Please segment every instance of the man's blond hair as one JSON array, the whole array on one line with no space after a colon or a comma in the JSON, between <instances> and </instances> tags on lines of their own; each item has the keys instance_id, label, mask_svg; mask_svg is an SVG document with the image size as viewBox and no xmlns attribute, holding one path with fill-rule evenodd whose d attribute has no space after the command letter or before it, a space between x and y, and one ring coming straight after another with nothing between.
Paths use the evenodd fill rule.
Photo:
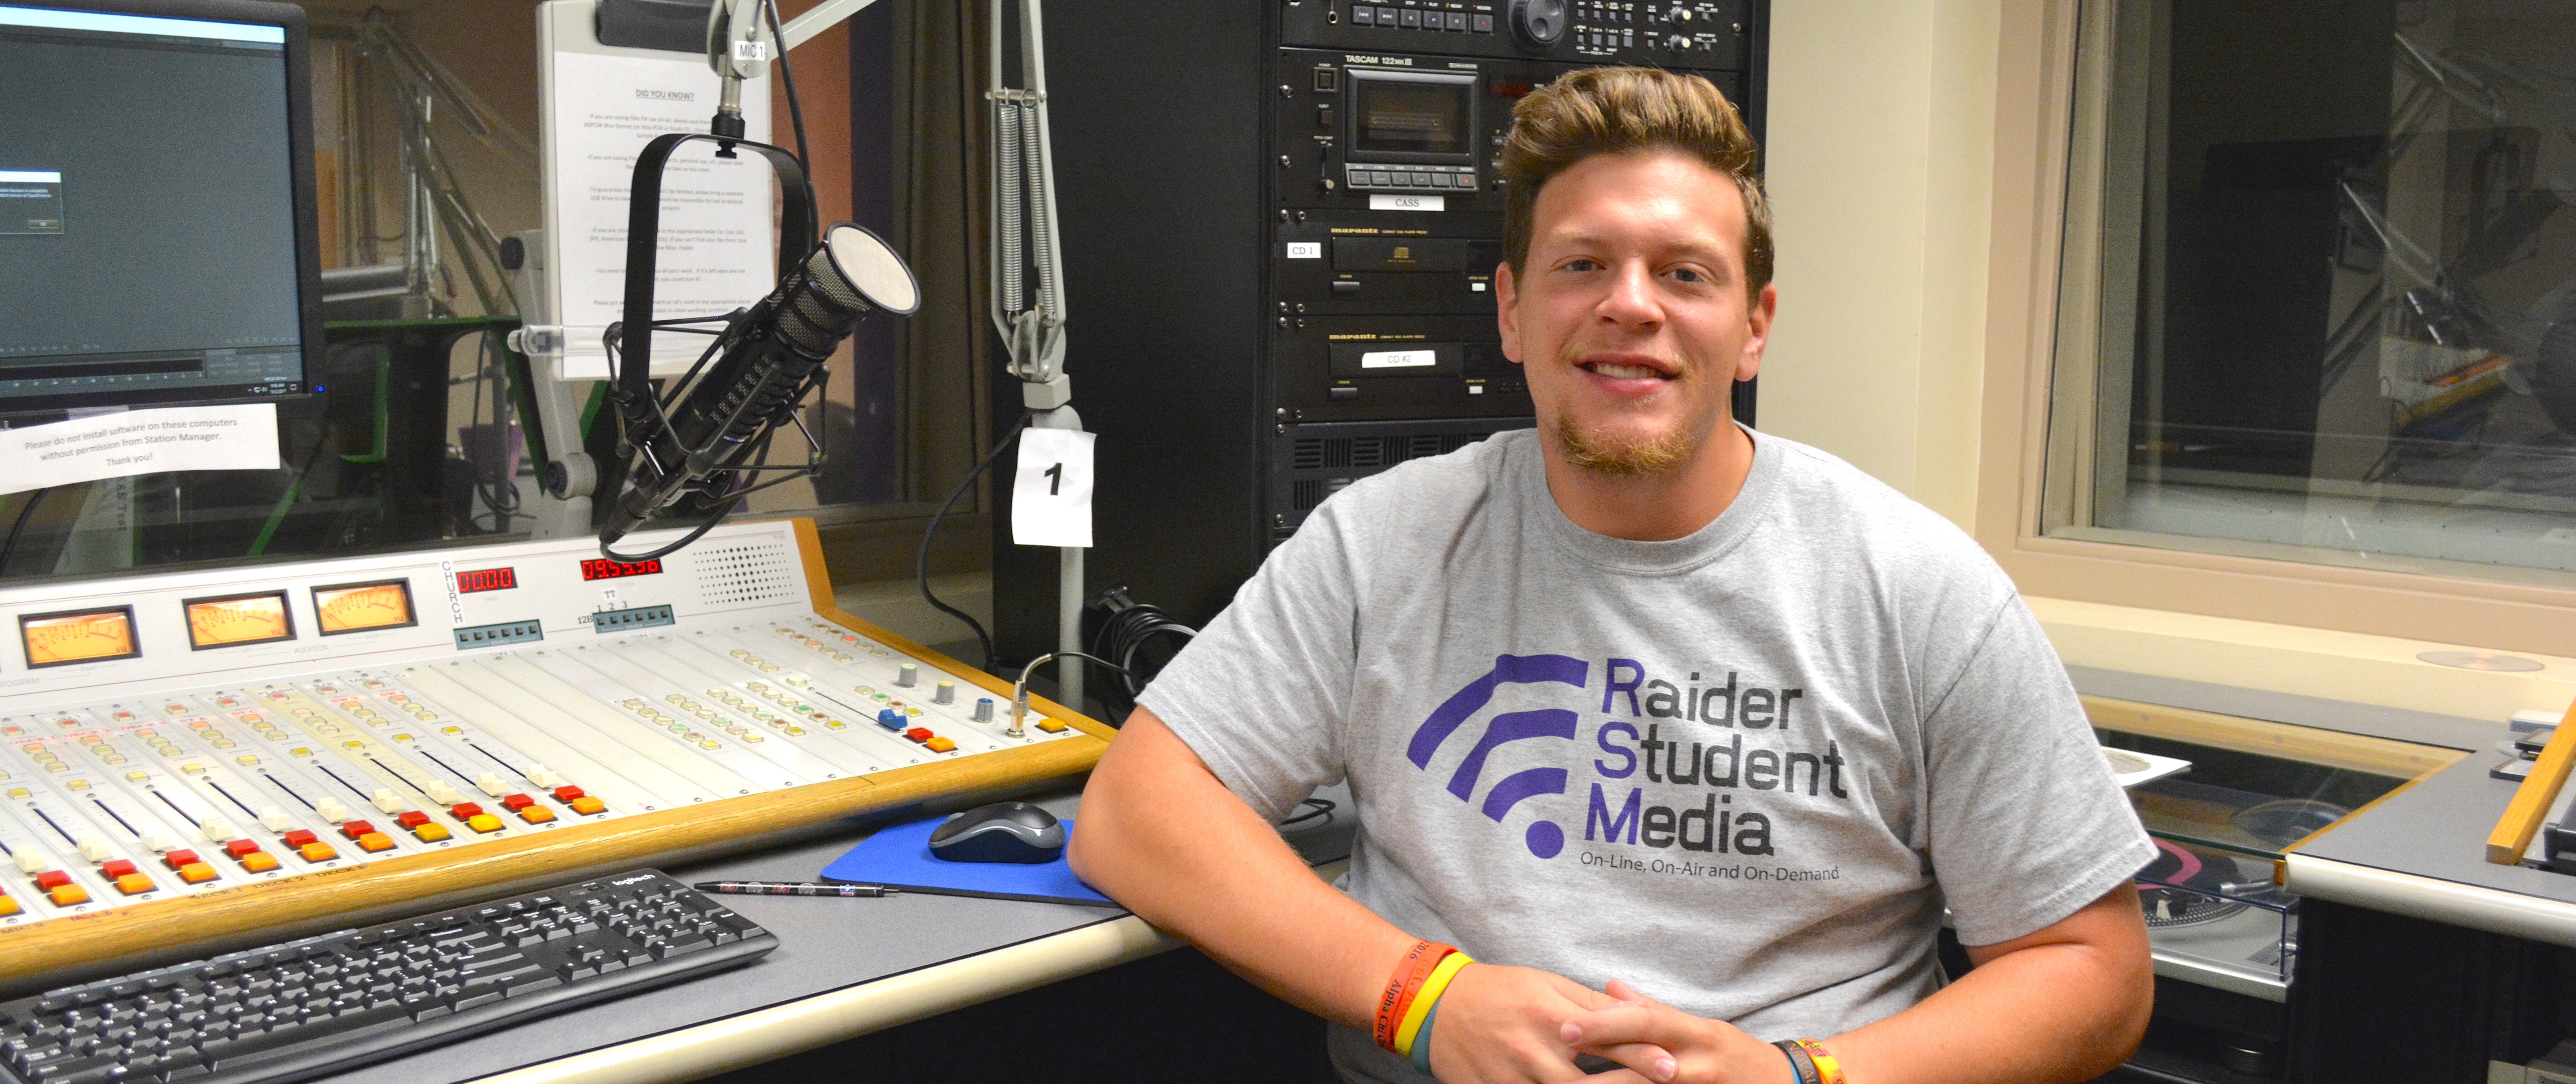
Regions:
<instances>
[{"instance_id":1,"label":"man's blond hair","mask_svg":"<svg viewBox=\"0 0 2576 1084\"><path fill-rule=\"evenodd\" d=\"M1540 190L1549 179L1593 155L1662 150L1681 152L1732 178L1741 193L1746 215L1745 275L1748 294L1756 297L1772 278L1774 263L1771 214L1756 171L1759 151L1736 107L1705 78L1648 68L1606 67L1576 71L1518 101L1500 164L1508 193L1505 220L1505 258L1516 275L1523 273L1534 229L1533 213Z\"/></svg>"}]
</instances>

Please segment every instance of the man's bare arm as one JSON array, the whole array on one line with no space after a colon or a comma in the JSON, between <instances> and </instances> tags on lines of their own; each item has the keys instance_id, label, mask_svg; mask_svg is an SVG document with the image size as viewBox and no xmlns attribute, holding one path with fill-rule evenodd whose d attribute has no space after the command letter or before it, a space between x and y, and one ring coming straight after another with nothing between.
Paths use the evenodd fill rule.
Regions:
<instances>
[{"instance_id":1,"label":"man's bare arm","mask_svg":"<svg viewBox=\"0 0 2576 1084\"><path fill-rule=\"evenodd\" d=\"M2133 888L2124 885L2049 927L2022 938L1967 949L1976 967L1970 974L1902 1013L1824 1041L1852 1084L1976 1084L2000 1080L2069 1082L2090 1080L2120 1064L2144 1034L2152 1000L2152 973L2145 928ZM1696 1018L1649 999L1614 981L1609 992L1633 1003L1576 1017L1565 1026L1565 1041L1630 1066L1640 1077L1663 1084L1731 1084L1778 1077L1774 1057L1727 1023ZM1672 1053L1662 1063L1617 1051L1619 1045L1644 1043Z\"/></svg>"},{"instance_id":2,"label":"man's bare arm","mask_svg":"<svg viewBox=\"0 0 2576 1084\"><path fill-rule=\"evenodd\" d=\"M1197 946L1269 992L1325 1018L1363 1029L1370 1027L1381 985L1414 939L1319 879L1269 824L1224 786L1198 756L1148 709L1137 708L1092 775L1077 817L1069 857L1076 874L1149 921Z\"/></svg>"},{"instance_id":3,"label":"man's bare arm","mask_svg":"<svg viewBox=\"0 0 2576 1084\"><path fill-rule=\"evenodd\" d=\"M1363 1030L1370 1028L1385 981L1416 939L1315 877L1273 828L1222 784L1193 750L1147 709L1137 708L1086 785L1069 857L1077 874L1149 921L1183 938L1264 989L1325 1018ZM1574 1080L1583 1076L1557 1032L1566 1018L1611 1004L1611 998L1552 973L1479 963L1461 969L1442 998L1432 1062L1440 1077L1455 1084ZM1649 1048L1631 1057L1661 1056Z\"/></svg>"},{"instance_id":4,"label":"man's bare arm","mask_svg":"<svg viewBox=\"0 0 2576 1084\"><path fill-rule=\"evenodd\" d=\"M2112 1070L2134 1050L2144 1034L2153 1001L2153 977L2147 933L2134 886L2122 885L2062 920L2030 935L1996 944L1966 947L1975 969L1912 1009L1828 1041L1855 1084L1940 1084L2004 1079L2082 1081Z\"/></svg>"}]
</instances>

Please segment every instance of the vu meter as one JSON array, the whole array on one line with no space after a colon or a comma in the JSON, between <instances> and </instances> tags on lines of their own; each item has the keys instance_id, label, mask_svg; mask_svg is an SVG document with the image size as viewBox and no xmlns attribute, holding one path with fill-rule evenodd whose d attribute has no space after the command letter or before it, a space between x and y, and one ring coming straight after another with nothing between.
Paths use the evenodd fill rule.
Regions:
<instances>
[{"instance_id":1,"label":"vu meter","mask_svg":"<svg viewBox=\"0 0 2576 1084\"><path fill-rule=\"evenodd\" d=\"M120 607L104 610L68 612L24 616L20 617L22 644L30 668L134 657L140 654L136 643L131 607Z\"/></svg>"},{"instance_id":2,"label":"vu meter","mask_svg":"<svg viewBox=\"0 0 2576 1084\"><path fill-rule=\"evenodd\" d=\"M314 588L314 603L320 633L327 635L415 625L407 579L379 582Z\"/></svg>"},{"instance_id":3,"label":"vu meter","mask_svg":"<svg viewBox=\"0 0 2576 1084\"><path fill-rule=\"evenodd\" d=\"M192 647L196 649L264 643L292 639L294 634L284 591L277 591L248 596L193 600L184 603Z\"/></svg>"}]
</instances>

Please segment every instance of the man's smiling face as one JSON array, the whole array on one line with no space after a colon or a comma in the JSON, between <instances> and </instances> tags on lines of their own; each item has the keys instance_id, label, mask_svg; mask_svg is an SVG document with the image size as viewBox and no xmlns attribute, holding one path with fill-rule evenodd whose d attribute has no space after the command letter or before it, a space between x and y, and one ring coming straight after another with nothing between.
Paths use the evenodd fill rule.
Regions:
<instances>
[{"instance_id":1,"label":"man's smiling face","mask_svg":"<svg viewBox=\"0 0 2576 1084\"><path fill-rule=\"evenodd\" d=\"M1524 367L1544 438L1570 465L1600 474L1631 477L1668 473L1694 458L1726 418L1732 384L1757 373L1776 295L1767 284L1756 298L1746 290L1746 209L1734 180L1692 156L1670 151L1594 155L1549 179L1535 201L1531 244L1520 275L1505 266L1497 277L1503 352Z\"/></svg>"}]
</instances>

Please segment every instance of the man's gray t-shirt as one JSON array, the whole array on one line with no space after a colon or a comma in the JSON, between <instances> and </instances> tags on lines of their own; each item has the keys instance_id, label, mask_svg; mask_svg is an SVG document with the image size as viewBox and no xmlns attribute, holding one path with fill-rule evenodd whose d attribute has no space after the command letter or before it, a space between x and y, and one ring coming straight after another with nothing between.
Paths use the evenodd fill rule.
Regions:
<instances>
[{"instance_id":1,"label":"man's gray t-shirt","mask_svg":"<svg viewBox=\"0 0 2576 1084\"><path fill-rule=\"evenodd\" d=\"M1276 821L1317 786L1348 779L1362 827L1345 889L1411 935L1454 944L1479 960L1546 969L1598 990L1614 977L1691 1014L1729 1021L1764 1039L1833 1035L1905 1009L1939 987L1934 941L1945 903L1965 944L2004 942L2050 925L2127 880L2155 854L2099 753L2064 669L2001 569L1949 522L1824 452L1762 433L1743 491L1715 522L1679 541L1633 542L1590 533L1567 519L1547 492L1537 435L1523 430L1359 481L1322 505L1140 698L1246 803ZM1335 1060L1352 1073L1376 1051L1337 1035ZM1369 1076L1411 1075L1385 1055Z\"/></svg>"}]
</instances>

